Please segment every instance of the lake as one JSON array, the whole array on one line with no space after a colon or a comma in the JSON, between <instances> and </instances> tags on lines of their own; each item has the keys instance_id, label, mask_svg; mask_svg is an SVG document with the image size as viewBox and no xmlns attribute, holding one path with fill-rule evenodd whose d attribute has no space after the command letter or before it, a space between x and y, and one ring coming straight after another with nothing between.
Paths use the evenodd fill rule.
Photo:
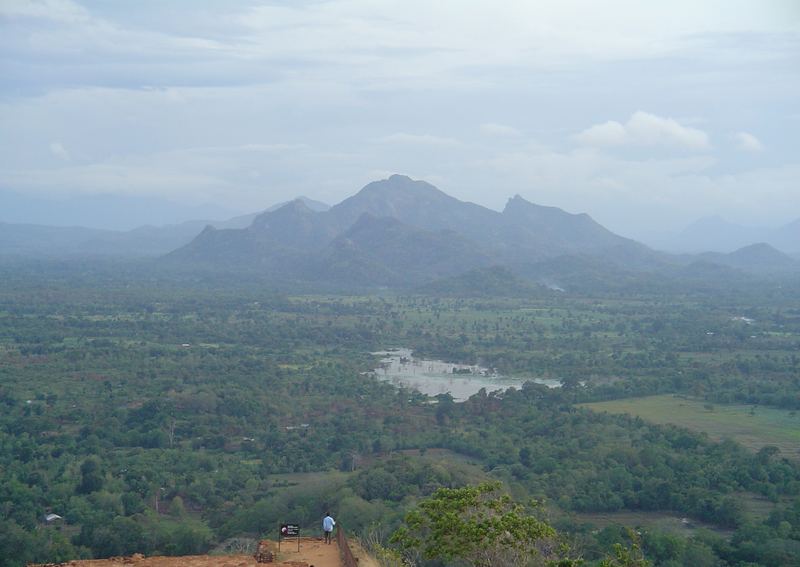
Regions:
<instances>
[{"instance_id":1,"label":"lake","mask_svg":"<svg viewBox=\"0 0 800 567\"><path fill-rule=\"evenodd\" d=\"M379 366L373 371L377 378L395 385L408 387L430 396L448 393L457 401L464 401L484 387L487 392L507 389L513 387L519 389L527 381L545 385L551 388L560 387L560 381L556 379L526 378L511 378L500 375L490 369L476 365L469 365L415 358L410 349L401 348L371 353L382 357Z\"/></svg>"}]
</instances>

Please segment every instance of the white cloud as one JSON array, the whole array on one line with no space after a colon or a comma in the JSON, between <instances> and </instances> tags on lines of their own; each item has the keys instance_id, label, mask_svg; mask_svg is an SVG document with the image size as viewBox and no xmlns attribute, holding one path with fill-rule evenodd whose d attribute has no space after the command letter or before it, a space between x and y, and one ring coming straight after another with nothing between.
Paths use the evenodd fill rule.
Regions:
<instances>
[{"instance_id":1,"label":"white cloud","mask_svg":"<svg viewBox=\"0 0 800 567\"><path fill-rule=\"evenodd\" d=\"M629 137L625 127L617 121L609 121L602 124L595 125L583 131L575 136L575 139L582 144L590 146L610 146L623 145L629 142Z\"/></svg>"},{"instance_id":2,"label":"white cloud","mask_svg":"<svg viewBox=\"0 0 800 567\"><path fill-rule=\"evenodd\" d=\"M629 159L588 148L565 152L546 150L504 153L475 164L470 173L474 179L491 180L496 192L504 194L518 193L533 202L560 207L573 212L588 212L597 220L611 229L626 234L644 233L655 230L670 230L702 217L716 214L743 224L776 225L797 217L800 212L800 199L797 193L797 180L800 176L800 164L789 164L771 167L760 167L733 174L719 169L719 162L709 154L692 155L671 159Z\"/></svg>"},{"instance_id":3,"label":"white cloud","mask_svg":"<svg viewBox=\"0 0 800 567\"><path fill-rule=\"evenodd\" d=\"M495 123L485 123L480 125L481 132L487 135L502 137L516 137L521 135L521 132L517 129L511 126Z\"/></svg>"},{"instance_id":4,"label":"white cloud","mask_svg":"<svg viewBox=\"0 0 800 567\"><path fill-rule=\"evenodd\" d=\"M677 0L661 6L618 0L589 4L579 0L504 0L499 7L486 3L443 0L434 4L423 0L372 2L365 0L329 0L289 3L194 3L187 11L148 3L148 26L126 22L127 8L115 8L113 3L91 11L70 0L0 0L0 15L12 16L5 44L0 36L0 52L13 53L16 61L32 58L40 66L54 65L54 72L75 65L82 71L70 75L70 84L107 85L107 75L118 71L129 84L217 84L229 81L250 84L273 80L276 74L298 81L312 76L320 82L368 88L378 86L455 86L469 84L495 85L497 81L476 70L569 68L577 64L643 60L677 54L695 58L699 52L715 57L724 52L737 59L758 49L719 50L697 38L743 32L784 33L791 23L757 4L729 10L725 0L709 0L701 6L688 0ZM58 84L59 73L38 73L35 80L43 84ZM25 15L59 24L40 29L19 17ZM83 68L87 54L102 65Z\"/></svg>"},{"instance_id":5,"label":"white cloud","mask_svg":"<svg viewBox=\"0 0 800 567\"><path fill-rule=\"evenodd\" d=\"M771 133L769 154L750 160L794 161L795 129L783 127L787 115L797 121L796 33L774 3L677 0L661 5L620 0L589 4L582 0L505 0L498 4L445 0L433 3L422 0L322 0L311 2L193 2L191 8L150 2L146 11L132 3L86 2L84 7L68 0L0 0L0 60L5 86L0 89L0 183L19 190L151 193L186 198L232 200L253 209L303 193L333 203L385 173L402 172L441 182L443 191L491 206L502 206L507 195L544 196L549 204L642 223L658 222L691 207L755 211L746 191L767 191L769 183L786 188L789 174L747 177L726 151L756 145L733 134L743 125L737 109L747 109L749 128ZM645 152L604 152L614 148L681 148L672 161L653 151L650 160L624 160ZM776 214L800 210L800 197L783 188L772 206ZM531 139L559 148L572 132L581 147L568 153L531 145ZM734 136L712 156L708 132ZM722 183L722 175L736 171L740 177ZM658 114L627 113L638 108L657 110ZM703 116L701 123L684 117Z\"/></svg>"},{"instance_id":6,"label":"white cloud","mask_svg":"<svg viewBox=\"0 0 800 567\"><path fill-rule=\"evenodd\" d=\"M0 17L20 17L37 18L65 22L71 22L88 21L89 13L81 6L69 0L3 0L0 4Z\"/></svg>"},{"instance_id":7,"label":"white cloud","mask_svg":"<svg viewBox=\"0 0 800 567\"><path fill-rule=\"evenodd\" d=\"M583 145L604 147L613 146L654 146L677 147L692 150L709 150L711 146L707 133L702 130L682 125L672 118L666 118L642 111L636 111L625 124L614 121L609 121L605 123L592 126L576 135L575 139Z\"/></svg>"},{"instance_id":8,"label":"white cloud","mask_svg":"<svg viewBox=\"0 0 800 567\"><path fill-rule=\"evenodd\" d=\"M238 147L228 148L223 148L230 151L247 151L272 153L277 152L307 150L310 147L306 144L295 144L278 143L274 144L246 144Z\"/></svg>"},{"instance_id":9,"label":"white cloud","mask_svg":"<svg viewBox=\"0 0 800 567\"><path fill-rule=\"evenodd\" d=\"M50 150L53 155L61 160L66 161L70 161L71 157L69 153L61 142L55 141L50 144L49 147Z\"/></svg>"},{"instance_id":10,"label":"white cloud","mask_svg":"<svg viewBox=\"0 0 800 567\"><path fill-rule=\"evenodd\" d=\"M734 139L739 150L754 153L762 152L764 150L764 146L758 138L747 132L741 131L734 134Z\"/></svg>"},{"instance_id":11,"label":"white cloud","mask_svg":"<svg viewBox=\"0 0 800 567\"><path fill-rule=\"evenodd\" d=\"M399 144L417 146L458 146L462 143L453 138L443 137L427 134L415 134L403 132L397 132L379 139L382 143Z\"/></svg>"}]
</instances>

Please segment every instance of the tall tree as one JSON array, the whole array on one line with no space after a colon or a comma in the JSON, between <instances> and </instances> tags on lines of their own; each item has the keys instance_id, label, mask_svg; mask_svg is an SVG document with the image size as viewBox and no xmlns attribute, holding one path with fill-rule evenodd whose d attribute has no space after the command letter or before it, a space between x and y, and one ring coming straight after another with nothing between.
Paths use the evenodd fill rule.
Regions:
<instances>
[{"instance_id":1,"label":"tall tree","mask_svg":"<svg viewBox=\"0 0 800 567\"><path fill-rule=\"evenodd\" d=\"M556 532L552 527L528 513L522 505L513 502L508 495L500 493L500 483L486 483L479 485L453 489L441 488L406 515L403 526L392 536L392 542L396 544L408 555L418 554L425 560L461 561L475 567L542 565L554 558Z\"/></svg>"}]
</instances>

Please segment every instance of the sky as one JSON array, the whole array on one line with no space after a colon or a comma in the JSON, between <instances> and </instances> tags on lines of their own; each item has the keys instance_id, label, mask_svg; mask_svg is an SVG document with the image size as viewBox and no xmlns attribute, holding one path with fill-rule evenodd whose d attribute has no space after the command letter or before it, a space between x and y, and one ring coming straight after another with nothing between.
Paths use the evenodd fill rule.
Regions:
<instances>
[{"instance_id":1,"label":"sky","mask_svg":"<svg viewBox=\"0 0 800 567\"><path fill-rule=\"evenodd\" d=\"M749 225L778 225L800 218L800 3L796 0L587 1L351 0L273 2L187 0L157 1L0 0L0 189L45 199L104 194L165 198L191 207L209 204L247 213L301 195L334 204L370 182L398 172L428 181L453 196L499 210L516 193L533 202L588 213L612 230L634 237L678 229L701 217L715 215Z\"/></svg>"}]
</instances>

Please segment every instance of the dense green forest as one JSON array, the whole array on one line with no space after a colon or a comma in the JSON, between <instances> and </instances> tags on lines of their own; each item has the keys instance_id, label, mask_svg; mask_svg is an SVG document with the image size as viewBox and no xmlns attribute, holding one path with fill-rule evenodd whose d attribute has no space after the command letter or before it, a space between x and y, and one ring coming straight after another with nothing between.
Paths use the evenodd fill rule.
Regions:
<instances>
[{"instance_id":1,"label":"dense green forest","mask_svg":"<svg viewBox=\"0 0 800 567\"><path fill-rule=\"evenodd\" d=\"M668 392L715 404L740 403L794 412L800 408L800 309L791 286L761 283L759 288L583 295L541 291L529 297L464 299L419 295L320 295L280 293L253 283L133 279L80 269L45 272L5 269L0 290L0 565L141 553L189 554L227 549L274 530L280 521L296 521L313 532L326 507L351 531L387 541L412 505L439 489L498 479L518 500L539 499L551 521L589 565L606 557L618 542L629 543L624 522L592 523L592 514L634 513L683 517L703 527L688 533L641 527L641 549L655 565L800 565L800 456L767 446L757 452L677 426L652 424L640 418L591 412L577 403ZM434 399L375 380L376 350L403 346L429 357L483 365L519 378L558 378L564 386L553 390L533 383L505 392L480 392L461 404L444 395ZM64 518L48 524L43 517L51 512Z\"/></svg>"}]
</instances>

